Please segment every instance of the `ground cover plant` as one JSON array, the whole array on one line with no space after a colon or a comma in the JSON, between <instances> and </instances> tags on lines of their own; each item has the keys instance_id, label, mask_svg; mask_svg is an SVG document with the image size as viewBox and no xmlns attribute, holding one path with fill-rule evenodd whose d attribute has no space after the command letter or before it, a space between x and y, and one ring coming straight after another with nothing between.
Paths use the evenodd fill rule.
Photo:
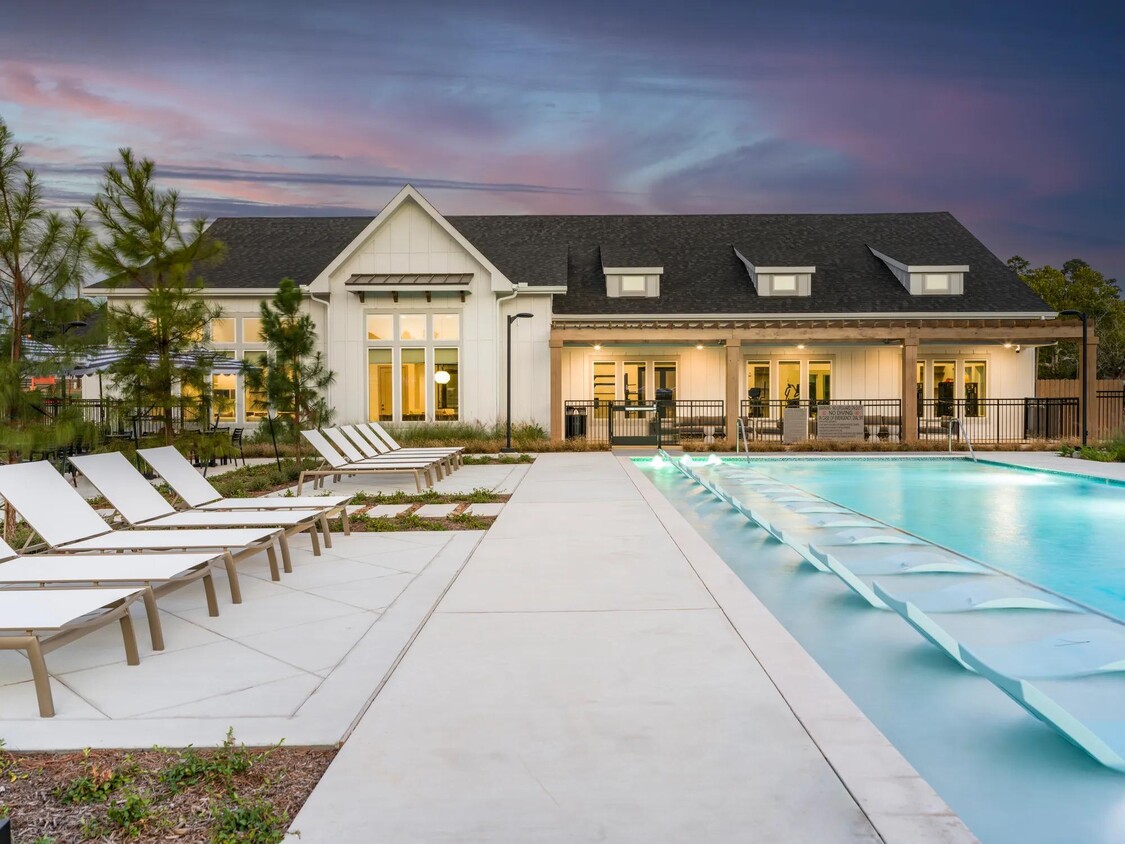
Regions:
<instances>
[{"instance_id":1,"label":"ground cover plant","mask_svg":"<svg viewBox=\"0 0 1125 844\"><path fill-rule=\"evenodd\" d=\"M1083 446L1064 444L1059 451L1062 456L1076 457L1101 462L1125 462L1125 437L1116 437L1102 442Z\"/></svg>"},{"instance_id":2,"label":"ground cover plant","mask_svg":"<svg viewBox=\"0 0 1125 844\"><path fill-rule=\"evenodd\" d=\"M14 840L37 844L68 844L81 841L204 844L273 844L282 840L290 823L336 753L334 749L285 747L247 748L229 732L221 747L207 749L95 750L63 753L25 753L5 751L0 743L0 816L11 819Z\"/></svg>"}]
</instances>

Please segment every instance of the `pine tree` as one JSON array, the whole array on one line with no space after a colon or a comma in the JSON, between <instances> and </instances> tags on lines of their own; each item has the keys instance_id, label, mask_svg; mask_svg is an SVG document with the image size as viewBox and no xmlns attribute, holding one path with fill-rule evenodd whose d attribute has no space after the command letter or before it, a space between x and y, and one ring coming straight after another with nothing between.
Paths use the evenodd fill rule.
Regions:
<instances>
[{"instance_id":1,"label":"pine tree","mask_svg":"<svg viewBox=\"0 0 1125 844\"><path fill-rule=\"evenodd\" d=\"M155 164L150 159L137 160L130 149L121 149L121 164L106 166L102 186L92 203L106 235L91 251L92 265L106 276L109 286L141 287L146 291L138 305L114 305L109 312L109 339L124 355L108 370L116 386L139 408L150 408L162 420L166 443L173 440L173 407L179 402L173 390L177 383L204 397L210 393L210 366L202 356L185 365L181 361L201 343L208 323L222 312L201 294L202 282L197 273L201 267L222 257L223 244L205 234L205 221L197 218L183 227L177 217L178 196L175 191L158 191L154 185Z\"/></svg>"},{"instance_id":2,"label":"pine tree","mask_svg":"<svg viewBox=\"0 0 1125 844\"><path fill-rule=\"evenodd\" d=\"M265 369L246 367L244 376L250 389L264 392L270 404L277 410L280 420L292 427L297 446L297 457L300 462L301 440L298 431L304 428L318 427L331 421L332 412L323 393L334 381L334 373L326 367L322 353L316 350L317 337L312 316L302 312L303 291L292 279L286 278L281 281L272 300L261 303L261 334L268 347L268 365Z\"/></svg>"}]
</instances>

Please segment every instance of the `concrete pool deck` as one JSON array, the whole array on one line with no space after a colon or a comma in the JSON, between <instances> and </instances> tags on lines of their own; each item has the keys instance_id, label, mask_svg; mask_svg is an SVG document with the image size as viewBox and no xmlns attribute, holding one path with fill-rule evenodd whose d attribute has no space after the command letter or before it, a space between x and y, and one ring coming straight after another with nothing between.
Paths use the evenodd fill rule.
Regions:
<instances>
[{"instance_id":1,"label":"concrete pool deck","mask_svg":"<svg viewBox=\"0 0 1125 844\"><path fill-rule=\"evenodd\" d=\"M302 842L603 841L967 842L975 840L960 820L774 618L668 501L628 460L603 453L541 455L401 659L292 825Z\"/></svg>"}]
</instances>

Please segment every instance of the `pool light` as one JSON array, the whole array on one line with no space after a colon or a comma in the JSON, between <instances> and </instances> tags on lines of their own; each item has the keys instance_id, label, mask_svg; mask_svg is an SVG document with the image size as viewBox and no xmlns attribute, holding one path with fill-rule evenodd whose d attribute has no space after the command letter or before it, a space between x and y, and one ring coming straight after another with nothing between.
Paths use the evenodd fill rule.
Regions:
<instances>
[{"instance_id":1,"label":"pool light","mask_svg":"<svg viewBox=\"0 0 1125 844\"><path fill-rule=\"evenodd\" d=\"M717 453L711 453L707 459L705 465L711 466L722 465L722 460Z\"/></svg>"},{"instance_id":2,"label":"pool light","mask_svg":"<svg viewBox=\"0 0 1125 844\"><path fill-rule=\"evenodd\" d=\"M691 456L685 452L680 459L681 465L687 466L691 466L693 463Z\"/></svg>"},{"instance_id":3,"label":"pool light","mask_svg":"<svg viewBox=\"0 0 1125 844\"><path fill-rule=\"evenodd\" d=\"M664 468L668 465L664 458L658 454L653 456L651 460L651 466L655 469L659 470Z\"/></svg>"}]
</instances>

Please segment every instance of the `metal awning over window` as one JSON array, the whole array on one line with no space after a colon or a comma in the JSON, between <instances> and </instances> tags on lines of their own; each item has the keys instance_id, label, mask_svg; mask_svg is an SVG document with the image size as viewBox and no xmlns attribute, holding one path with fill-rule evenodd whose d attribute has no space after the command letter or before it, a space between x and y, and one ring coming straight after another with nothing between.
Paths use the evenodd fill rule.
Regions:
<instances>
[{"instance_id":1,"label":"metal awning over window","mask_svg":"<svg viewBox=\"0 0 1125 844\"><path fill-rule=\"evenodd\" d=\"M439 289L469 289L473 276L472 272L462 274L355 274L350 276L345 283L348 288L372 291L398 290Z\"/></svg>"}]
</instances>

